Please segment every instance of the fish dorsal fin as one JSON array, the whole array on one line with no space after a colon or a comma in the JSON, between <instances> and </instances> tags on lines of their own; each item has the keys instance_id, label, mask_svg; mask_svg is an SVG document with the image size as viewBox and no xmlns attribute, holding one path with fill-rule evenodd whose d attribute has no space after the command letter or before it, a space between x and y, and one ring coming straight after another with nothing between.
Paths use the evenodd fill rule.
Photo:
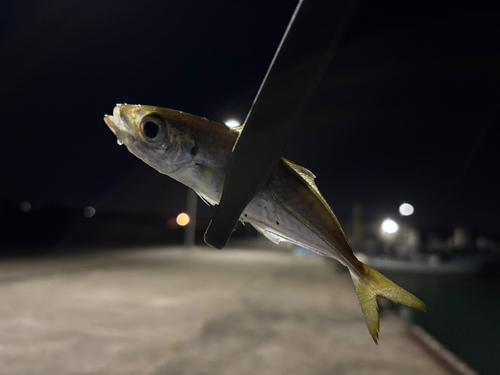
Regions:
<instances>
[{"instance_id":1,"label":"fish dorsal fin","mask_svg":"<svg viewBox=\"0 0 500 375\"><path fill-rule=\"evenodd\" d=\"M337 222L340 227L338 220L335 215L333 211L321 194L314 181L315 176L312 172L305 168L294 163L289 160L282 158L283 164L290 170L301 180L305 183L308 187L317 197L323 204L331 215L335 222Z\"/></svg>"},{"instance_id":2,"label":"fish dorsal fin","mask_svg":"<svg viewBox=\"0 0 500 375\"><path fill-rule=\"evenodd\" d=\"M319 192L314 182L314 180L316 177L311 171L288 160L282 157L282 161L286 164L285 165L291 169L298 175L303 179L317 191Z\"/></svg>"},{"instance_id":3,"label":"fish dorsal fin","mask_svg":"<svg viewBox=\"0 0 500 375\"><path fill-rule=\"evenodd\" d=\"M232 127L231 129L239 133L240 135L244 127L244 125L238 125L240 126Z\"/></svg>"}]
</instances>

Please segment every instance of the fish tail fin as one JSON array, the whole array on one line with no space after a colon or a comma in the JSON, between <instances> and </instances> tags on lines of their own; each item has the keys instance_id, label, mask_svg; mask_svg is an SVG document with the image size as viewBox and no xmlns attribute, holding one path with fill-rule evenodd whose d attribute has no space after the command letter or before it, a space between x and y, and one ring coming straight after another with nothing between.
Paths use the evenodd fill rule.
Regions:
<instances>
[{"instance_id":1,"label":"fish tail fin","mask_svg":"<svg viewBox=\"0 0 500 375\"><path fill-rule=\"evenodd\" d=\"M361 262L364 272L362 276L352 276L368 329L375 343L378 343L379 327L379 311L378 307L377 296L380 296L402 305L425 311L427 307L422 301L393 282L375 270Z\"/></svg>"}]
</instances>

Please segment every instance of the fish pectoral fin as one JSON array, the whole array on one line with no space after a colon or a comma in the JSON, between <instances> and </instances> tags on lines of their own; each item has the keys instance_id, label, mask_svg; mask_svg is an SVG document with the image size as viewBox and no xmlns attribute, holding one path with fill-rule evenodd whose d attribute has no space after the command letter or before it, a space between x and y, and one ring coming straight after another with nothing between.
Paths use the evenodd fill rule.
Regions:
<instances>
[{"instance_id":1,"label":"fish pectoral fin","mask_svg":"<svg viewBox=\"0 0 500 375\"><path fill-rule=\"evenodd\" d=\"M218 168L208 165L199 163L195 163L195 164L202 172L207 171L224 175L224 171Z\"/></svg>"},{"instance_id":2,"label":"fish pectoral fin","mask_svg":"<svg viewBox=\"0 0 500 375\"><path fill-rule=\"evenodd\" d=\"M422 301L393 282L375 270L365 264L361 264L365 272L361 277L352 275L353 280L361 306L362 311L369 331L375 343L378 343L379 329L379 311L378 307L377 296L381 296L394 302L400 304L420 310L426 311L427 307Z\"/></svg>"}]
</instances>

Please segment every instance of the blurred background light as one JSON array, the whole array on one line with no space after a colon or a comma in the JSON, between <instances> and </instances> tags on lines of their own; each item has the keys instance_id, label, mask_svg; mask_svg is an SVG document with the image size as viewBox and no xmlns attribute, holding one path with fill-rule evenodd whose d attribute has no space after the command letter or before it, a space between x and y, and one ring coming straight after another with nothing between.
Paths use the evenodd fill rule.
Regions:
<instances>
[{"instance_id":1,"label":"blurred background light","mask_svg":"<svg viewBox=\"0 0 500 375\"><path fill-rule=\"evenodd\" d=\"M19 209L23 212L26 213L30 211L32 207L30 203L25 201L21 201L19 205Z\"/></svg>"},{"instance_id":2,"label":"blurred background light","mask_svg":"<svg viewBox=\"0 0 500 375\"><path fill-rule=\"evenodd\" d=\"M169 220L168 218L167 224L166 222L168 228L172 230L177 228L178 226L177 222L175 218L170 218Z\"/></svg>"},{"instance_id":3,"label":"blurred background light","mask_svg":"<svg viewBox=\"0 0 500 375\"><path fill-rule=\"evenodd\" d=\"M176 221L178 225L183 226L187 225L190 221L190 220L189 216L185 213L182 213L177 216Z\"/></svg>"},{"instance_id":4,"label":"blurred background light","mask_svg":"<svg viewBox=\"0 0 500 375\"><path fill-rule=\"evenodd\" d=\"M384 220L381 227L384 234L392 234L396 233L399 229L399 227L397 223L393 220L389 218L388 218Z\"/></svg>"},{"instance_id":5,"label":"blurred background light","mask_svg":"<svg viewBox=\"0 0 500 375\"><path fill-rule=\"evenodd\" d=\"M413 214L414 212L414 208L411 204L405 203L404 203L400 205L399 210L400 214L403 216L409 216Z\"/></svg>"},{"instance_id":6,"label":"blurred background light","mask_svg":"<svg viewBox=\"0 0 500 375\"><path fill-rule=\"evenodd\" d=\"M230 127L236 127L240 125L240 122L234 119L230 119L226 121L225 120L225 124Z\"/></svg>"},{"instance_id":7,"label":"blurred background light","mask_svg":"<svg viewBox=\"0 0 500 375\"><path fill-rule=\"evenodd\" d=\"M87 218L91 218L95 215L96 211L97 210L93 207L89 206L83 209L83 216Z\"/></svg>"}]
</instances>

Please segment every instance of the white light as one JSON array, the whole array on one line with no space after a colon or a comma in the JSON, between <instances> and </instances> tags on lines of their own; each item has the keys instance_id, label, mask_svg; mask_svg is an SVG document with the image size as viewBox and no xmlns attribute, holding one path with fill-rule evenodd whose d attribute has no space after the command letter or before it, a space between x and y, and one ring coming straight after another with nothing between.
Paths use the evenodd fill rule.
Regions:
<instances>
[{"instance_id":1,"label":"white light","mask_svg":"<svg viewBox=\"0 0 500 375\"><path fill-rule=\"evenodd\" d=\"M96 211L97 210L93 207L88 206L83 209L83 216L87 218L91 218L95 215Z\"/></svg>"},{"instance_id":2,"label":"white light","mask_svg":"<svg viewBox=\"0 0 500 375\"><path fill-rule=\"evenodd\" d=\"M404 203L400 205L399 210L400 214L403 216L409 216L413 214L414 212L414 208L411 204L405 203Z\"/></svg>"},{"instance_id":3,"label":"white light","mask_svg":"<svg viewBox=\"0 0 500 375\"><path fill-rule=\"evenodd\" d=\"M399 229L399 227L397 223L391 219L390 220L389 218L384 220L381 227L382 227L382 231L387 234L392 234L396 233Z\"/></svg>"},{"instance_id":4,"label":"white light","mask_svg":"<svg viewBox=\"0 0 500 375\"><path fill-rule=\"evenodd\" d=\"M230 119L226 121L225 120L225 124L229 127L236 127L240 125L240 121L239 123L238 121L234 119Z\"/></svg>"},{"instance_id":5,"label":"white light","mask_svg":"<svg viewBox=\"0 0 500 375\"><path fill-rule=\"evenodd\" d=\"M178 225L183 226L187 225L190 221L190 220L189 216L185 213L182 213L177 216L176 221Z\"/></svg>"}]
</instances>

